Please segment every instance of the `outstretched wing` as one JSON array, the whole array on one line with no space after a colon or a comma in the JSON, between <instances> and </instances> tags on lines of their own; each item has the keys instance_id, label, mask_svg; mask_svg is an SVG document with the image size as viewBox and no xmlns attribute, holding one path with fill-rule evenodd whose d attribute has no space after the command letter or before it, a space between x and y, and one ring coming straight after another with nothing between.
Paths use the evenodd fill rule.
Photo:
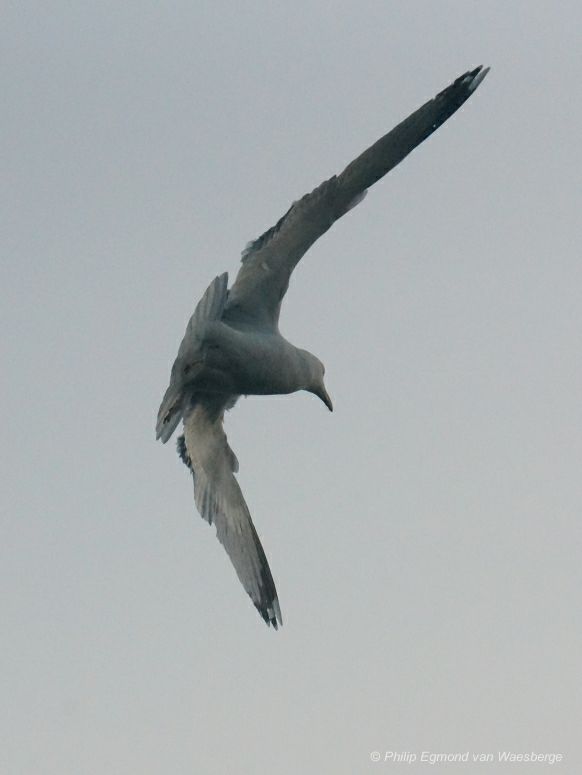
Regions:
<instances>
[{"instance_id":1,"label":"outstretched wing","mask_svg":"<svg viewBox=\"0 0 582 775\"><path fill-rule=\"evenodd\" d=\"M341 174L326 181L292 205L279 222L246 247L242 257L242 266L230 291L223 319L234 324L258 326L268 329L277 328L280 307L294 267L309 248L334 222L362 200L368 188L385 175L440 126L465 102L487 74L488 68L479 67L463 75L384 136L352 162Z\"/></svg>"},{"instance_id":2,"label":"outstretched wing","mask_svg":"<svg viewBox=\"0 0 582 775\"><path fill-rule=\"evenodd\" d=\"M184 418L184 437L179 438L178 447L181 458L193 470L195 502L202 517L216 528L218 538L228 553L239 579L266 623L277 629L282 620L276 589L266 557L234 473L238 470L238 461L229 446L223 427L224 406L210 399L196 401Z\"/></svg>"}]
</instances>

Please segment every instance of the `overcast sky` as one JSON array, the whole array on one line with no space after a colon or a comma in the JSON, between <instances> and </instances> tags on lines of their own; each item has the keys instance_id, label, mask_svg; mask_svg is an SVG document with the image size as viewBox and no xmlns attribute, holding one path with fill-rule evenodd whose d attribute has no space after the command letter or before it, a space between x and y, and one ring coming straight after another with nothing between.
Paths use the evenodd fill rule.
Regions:
<instances>
[{"instance_id":1,"label":"overcast sky","mask_svg":"<svg viewBox=\"0 0 582 775\"><path fill-rule=\"evenodd\" d=\"M562 752L562 764L507 765L507 771L575 773L582 767L580 688L580 519L582 500L582 357L580 4L575 2L391 2L387 0L288 2L23 1L4 4L1 38L1 219L3 471L0 551L2 676L0 772L7 775L190 775L403 772L498 772L504 766L373 763L370 752ZM311 249L294 274L281 319L283 335L324 360L333 415L311 394L241 400L225 426L240 461L239 479L275 576L285 624L279 632L266 628L242 589L224 551L194 508L191 479L170 445L154 442L155 416L186 321L211 278L226 270L234 277L243 245L275 222L294 200L329 176L461 73L482 63L493 70L466 105L383 181Z\"/></svg>"}]
</instances>

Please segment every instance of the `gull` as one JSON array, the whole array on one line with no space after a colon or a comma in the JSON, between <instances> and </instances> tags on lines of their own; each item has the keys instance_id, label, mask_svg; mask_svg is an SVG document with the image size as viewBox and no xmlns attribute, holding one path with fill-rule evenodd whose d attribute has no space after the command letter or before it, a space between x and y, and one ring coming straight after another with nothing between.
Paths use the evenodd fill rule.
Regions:
<instances>
[{"instance_id":1,"label":"gull","mask_svg":"<svg viewBox=\"0 0 582 775\"><path fill-rule=\"evenodd\" d=\"M324 384L325 365L314 355L293 345L280 334L278 324L280 309L293 269L312 244L338 219L361 202L370 187L391 170L460 108L482 81L490 68L478 67L460 77L372 145L343 170L294 203L275 225L244 248L241 267L230 289L227 272L213 279L192 314L171 371L170 382L158 411L156 437L166 444L182 419L184 431L177 444L180 457L193 474L195 504L202 517L216 528L217 537L227 552L243 586L266 623L276 629L283 623L277 592L267 559L237 480L238 462L223 429L224 412L232 408L240 396L286 394L302 390L313 393L332 411L332 402Z\"/></svg>"}]
</instances>

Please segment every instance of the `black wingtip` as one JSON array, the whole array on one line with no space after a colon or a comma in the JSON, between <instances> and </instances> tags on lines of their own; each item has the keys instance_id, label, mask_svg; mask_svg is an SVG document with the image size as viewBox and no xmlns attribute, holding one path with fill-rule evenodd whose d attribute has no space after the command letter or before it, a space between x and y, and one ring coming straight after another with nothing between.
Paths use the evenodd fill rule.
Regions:
<instances>
[{"instance_id":1,"label":"black wingtip","mask_svg":"<svg viewBox=\"0 0 582 775\"><path fill-rule=\"evenodd\" d=\"M443 101L446 100L452 103L457 102L457 107L467 100L481 83L489 72L490 68L479 65L478 67L466 72L454 80L453 83L440 92L435 99Z\"/></svg>"},{"instance_id":2,"label":"black wingtip","mask_svg":"<svg viewBox=\"0 0 582 775\"><path fill-rule=\"evenodd\" d=\"M490 67L484 67L481 65L461 77L461 81L466 79L468 81L466 85L471 93L477 88L484 79L490 70Z\"/></svg>"},{"instance_id":3,"label":"black wingtip","mask_svg":"<svg viewBox=\"0 0 582 775\"><path fill-rule=\"evenodd\" d=\"M262 618L266 624L276 630L283 626L283 622L280 608L278 598L275 591L274 596L266 596L258 603L253 601L256 608Z\"/></svg>"},{"instance_id":4,"label":"black wingtip","mask_svg":"<svg viewBox=\"0 0 582 775\"><path fill-rule=\"evenodd\" d=\"M277 604L276 611L273 607L265 608L260 605L255 604L255 606L267 626L271 627L275 630L278 630L283 624L281 613L278 606L278 601Z\"/></svg>"},{"instance_id":5,"label":"black wingtip","mask_svg":"<svg viewBox=\"0 0 582 775\"><path fill-rule=\"evenodd\" d=\"M484 68L480 65L472 70L464 73L443 90L429 103L434 113L432 122L417 140L416 145L426 139L432 134L466 102L484 79L489 71L489 67Z\"/></svg>"}]
</instances>

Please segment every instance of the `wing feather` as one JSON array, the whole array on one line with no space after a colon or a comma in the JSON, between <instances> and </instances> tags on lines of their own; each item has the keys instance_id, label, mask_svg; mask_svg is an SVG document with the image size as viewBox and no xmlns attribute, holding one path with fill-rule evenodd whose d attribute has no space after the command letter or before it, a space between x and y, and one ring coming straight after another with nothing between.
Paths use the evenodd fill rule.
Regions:
<instances>
[{"instance_id":1,"label":"wing feather","mask_svg":"<svg viewBox=\"0 0 582 775\"><path fill-rule=\"evenodd\" d=\"M191 391L187 389L187 383L185 377L185 366L190 370L190 375L194 374L194 370L204 359L203 345L208 323L221 319L228 296L228 273L223 273L212 281L197 305L186 327L186 331L178 349L178 353L171 370L170 382L162 400L158 413L156 428L156 437L166 444L182 418L184 409L191 396Z\"/></svg>"},{"instance_id":2,"label":"wing feather","mask_svg":"<svg viewBox=\"0 0 582 775\"><path fill-rule=\"evenodd\" d=\"M367 189L384 176L439 127L466 101L489 71L479 67L460 77L389 132L349 164L339 176L334 176L293 204L280 220L257 239L247 245L243 252L241 268L230 291L223 319L234 324L277 329L281 300L287 289L291 272L309 248L334 222L362 200Z\"/></svg>"},{"instance_id":3,"label":"wing feather","mask_svg":"<svg viewBox=\"0 0 582 775\"><path fill-rule=\"evenodd\" d=\"M178 448L181 458L193 470L195 502L202 517L210 524L215 524L217 536L230 558L239 579L266 623L276 629L282 622L277 593L267 559L234 473L238 468L238 462L228 443L223 427L224 405L218 407L209 400L199 399L184 418L184 437L179 439Z\"/></svg>"}]
</instances>

